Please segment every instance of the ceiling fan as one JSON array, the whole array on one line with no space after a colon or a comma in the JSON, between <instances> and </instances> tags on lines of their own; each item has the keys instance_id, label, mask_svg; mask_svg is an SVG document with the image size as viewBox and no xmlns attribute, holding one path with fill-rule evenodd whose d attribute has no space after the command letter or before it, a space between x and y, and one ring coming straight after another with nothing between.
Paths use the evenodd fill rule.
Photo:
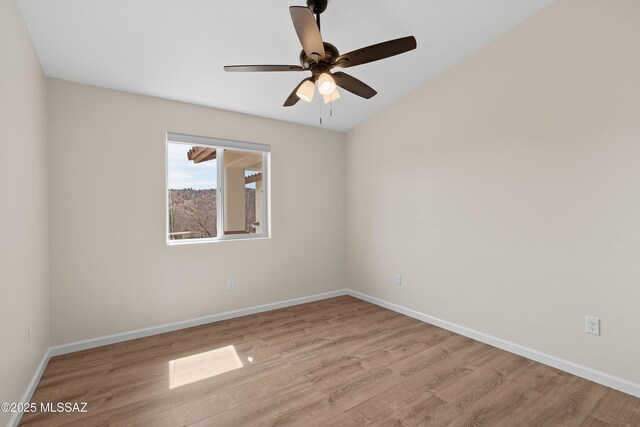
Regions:
<instances>
[{"instance_id":1,"label":"ceiling fan","mask_svg":"<svg viewBox=\"0 0 640 427\"><path fill-rule=\"evenodd\" d=\"M307 7L301 6L290 6L290 13L297 34L303 48L300 57L301 66L293 65L237 65L225 66L224 70L230 72L266 72L289 71L309 71L313 74L300 82L286 100L284 106L293 106L301 99L307 102L311 102L314 96L316 83L325 103L333 102L340 97L336 85L356 95L368 99L378 94L375 90L361 81L343 72L330 72L334 68L347 68L379 60L400 54L415 49L417 45L414 37L410 36L384 42L366 47L341 55L335 46L322 40L320 29L320 14L326 10L328 0L307 0Z\"/></svg>"}]
</instances>

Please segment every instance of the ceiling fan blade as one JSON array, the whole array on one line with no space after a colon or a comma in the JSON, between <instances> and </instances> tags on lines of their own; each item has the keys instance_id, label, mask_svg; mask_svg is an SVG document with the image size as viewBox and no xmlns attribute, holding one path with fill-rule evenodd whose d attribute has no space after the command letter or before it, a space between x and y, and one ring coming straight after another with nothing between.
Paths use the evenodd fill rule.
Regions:
<instances>
[{"instance_id":1,"label":"ceiling fan blade","mask_svg":"<svg viewBox=\"0 0 640 427\"><path fill-rule=\"evenodd\" d=\"M417 45L416 39L412 36L401 38L384 42L359 49L339 56L336 60L335 66L344 68L351 67L379 60L393 56L415 49Z\"/></svg>"},{"instance_id":2,"label":"ceiling fan blade","mask_svg":"<svg viewBox=\"0 0 640 427\"><path fill-rule=\"evenodd\" d=\"M341 72L333 73L333 77L336 83L336 85L354 94L364 98L369 99L377 94L375 90L366 84L359 80L347 74Z\"/></svg>"},{"instance_id":3,"label":"ceiling fan blade","mask_svg":"<svg viewBox=\"0 0 640 427\"><path fill-rule=\"evenodd\" d=\"M295 105L300 99L296 94L299 88L307 81L313 81L313 79L311 78L306 78L301 81L294 89L286 100L283 106L286 107Z\"/></svg>"},{"instance_id":4,"label":"ceiling fan blade","mask_svg":"<svg viewBox=\"0 0 640 427\"><path fill-rule=\"evenodd\" d=\"M269 72L292 71L305 71L304 67L293 65L231 65L229 66L224 66L224 70L228 72Z\"/></svg>"},{"instance_id":5,"label":"ceiling fan blade","mask_svg":"<svg viewBox=\"0 0 640 427\"><path fill-rule=\"evenodd\" d=\"M307 56L311 58L324 59L325 55L324 47L320 32L312 11L308 7L298 6L291 6L290 11L291 17L298 37Z\"/></svg>"}]
</instances>

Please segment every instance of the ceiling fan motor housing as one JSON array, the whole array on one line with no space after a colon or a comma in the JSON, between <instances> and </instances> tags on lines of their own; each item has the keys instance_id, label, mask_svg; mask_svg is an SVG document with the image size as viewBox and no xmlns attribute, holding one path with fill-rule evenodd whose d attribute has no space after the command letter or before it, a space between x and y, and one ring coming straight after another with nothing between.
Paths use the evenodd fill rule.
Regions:
<instances>
[{"instance_id":1,"label":"ceiling fan motor housing","mask_svg":"<svg viewBox=\"0 0 640 427\"><path fill-rule=\"evenodd\" d=\"M327 42L323 42L325 53L325 58L318 63L315 62L311 57L307 56L304 50L301 51L300 56L300 62L303 67L308 68L313 72L315 67L316 68L323 65L328 67L334 64L339 55L338 49L332 44Z\"/></svg>"},{"instance_id":2,"label":"ceiling fan motor housing","mask_svg":"<svg viewBox=\"0 0 640 427\"><path fill-rule=\"evenodd\" d=\"M307 0L307 6L311 9L314 14L319 14L323 13L326 9L327 8L328 0Z\"/></svg>"}]
</instances>

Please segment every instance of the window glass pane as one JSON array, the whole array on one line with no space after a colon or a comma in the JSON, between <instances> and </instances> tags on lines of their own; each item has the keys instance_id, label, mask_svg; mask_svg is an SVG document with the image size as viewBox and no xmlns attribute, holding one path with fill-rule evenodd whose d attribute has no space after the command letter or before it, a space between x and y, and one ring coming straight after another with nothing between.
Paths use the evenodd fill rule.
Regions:
<instances>
[{"instance_id":1,"label":"window glass pane","mask_svg":"<svg viewBox=\"0 0 640 427\"><path fill-rule=\"evenodd\" d=\"M225 149L224 157L224 231L226 235L239 234L254 234L263 232L263 154L258 152Z\"/></svg>"},{"instance_id":2,"label":"window glass pane","mask_svg":"<svg viewBox=\"0 0 640 427\"><path fill-rule=\"evenodd\" d=\"M212 238L217 236L217 215L216 211L217 181L217 166L216 151L214 147L188 145L169 142L168 147L168 208L169 240Z\"/></svg>"}]
</instances>

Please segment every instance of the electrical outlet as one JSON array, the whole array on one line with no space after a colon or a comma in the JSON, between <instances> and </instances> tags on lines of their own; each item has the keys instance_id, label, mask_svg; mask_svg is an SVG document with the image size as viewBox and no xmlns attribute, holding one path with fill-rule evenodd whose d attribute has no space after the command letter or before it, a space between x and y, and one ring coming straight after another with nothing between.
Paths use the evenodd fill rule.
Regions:
<instances>
[{"instance_id":1,"label":"electrical outlet","mask_svg":"<svg viewBox=\"0 0 640 427\"><path fill-rule=\"evenodd\" d=\"M32 328L28 328L28 337L27 335L28 341L29 346L32 342Z\"/></svg>"},{"instance_id":2,"label":"electrical outlet","mask_svg":"<svg viewBox=\"0 0 640 427\"><path fill-rule=\"evenodd\" d=\"M398 286L401 286L402 284L402 279L401 274L397 273L394 277L394 284Z\"/></svg>"},{"instance_id":3,"label":"electrical outlet","mask_svg":"<svg viewBox=\"0 0 640 427\"><path fill-rule=\"evenodd\" d=\"M227 283L227 288L228 290L232 290L235 289L235 281L233 279L229 279Z\"/></svg>"},{"instance_id":4,"label":"electrical outlet","mask_svg":"<svg viewBox=\"0 0 640 427\"><path fill-rule=\"evenodd\" d=\"M596 317L592 316L585 316L585 332L591 334L596 335L600 335L600 319Z\"/></svg>"}]
</instances>

